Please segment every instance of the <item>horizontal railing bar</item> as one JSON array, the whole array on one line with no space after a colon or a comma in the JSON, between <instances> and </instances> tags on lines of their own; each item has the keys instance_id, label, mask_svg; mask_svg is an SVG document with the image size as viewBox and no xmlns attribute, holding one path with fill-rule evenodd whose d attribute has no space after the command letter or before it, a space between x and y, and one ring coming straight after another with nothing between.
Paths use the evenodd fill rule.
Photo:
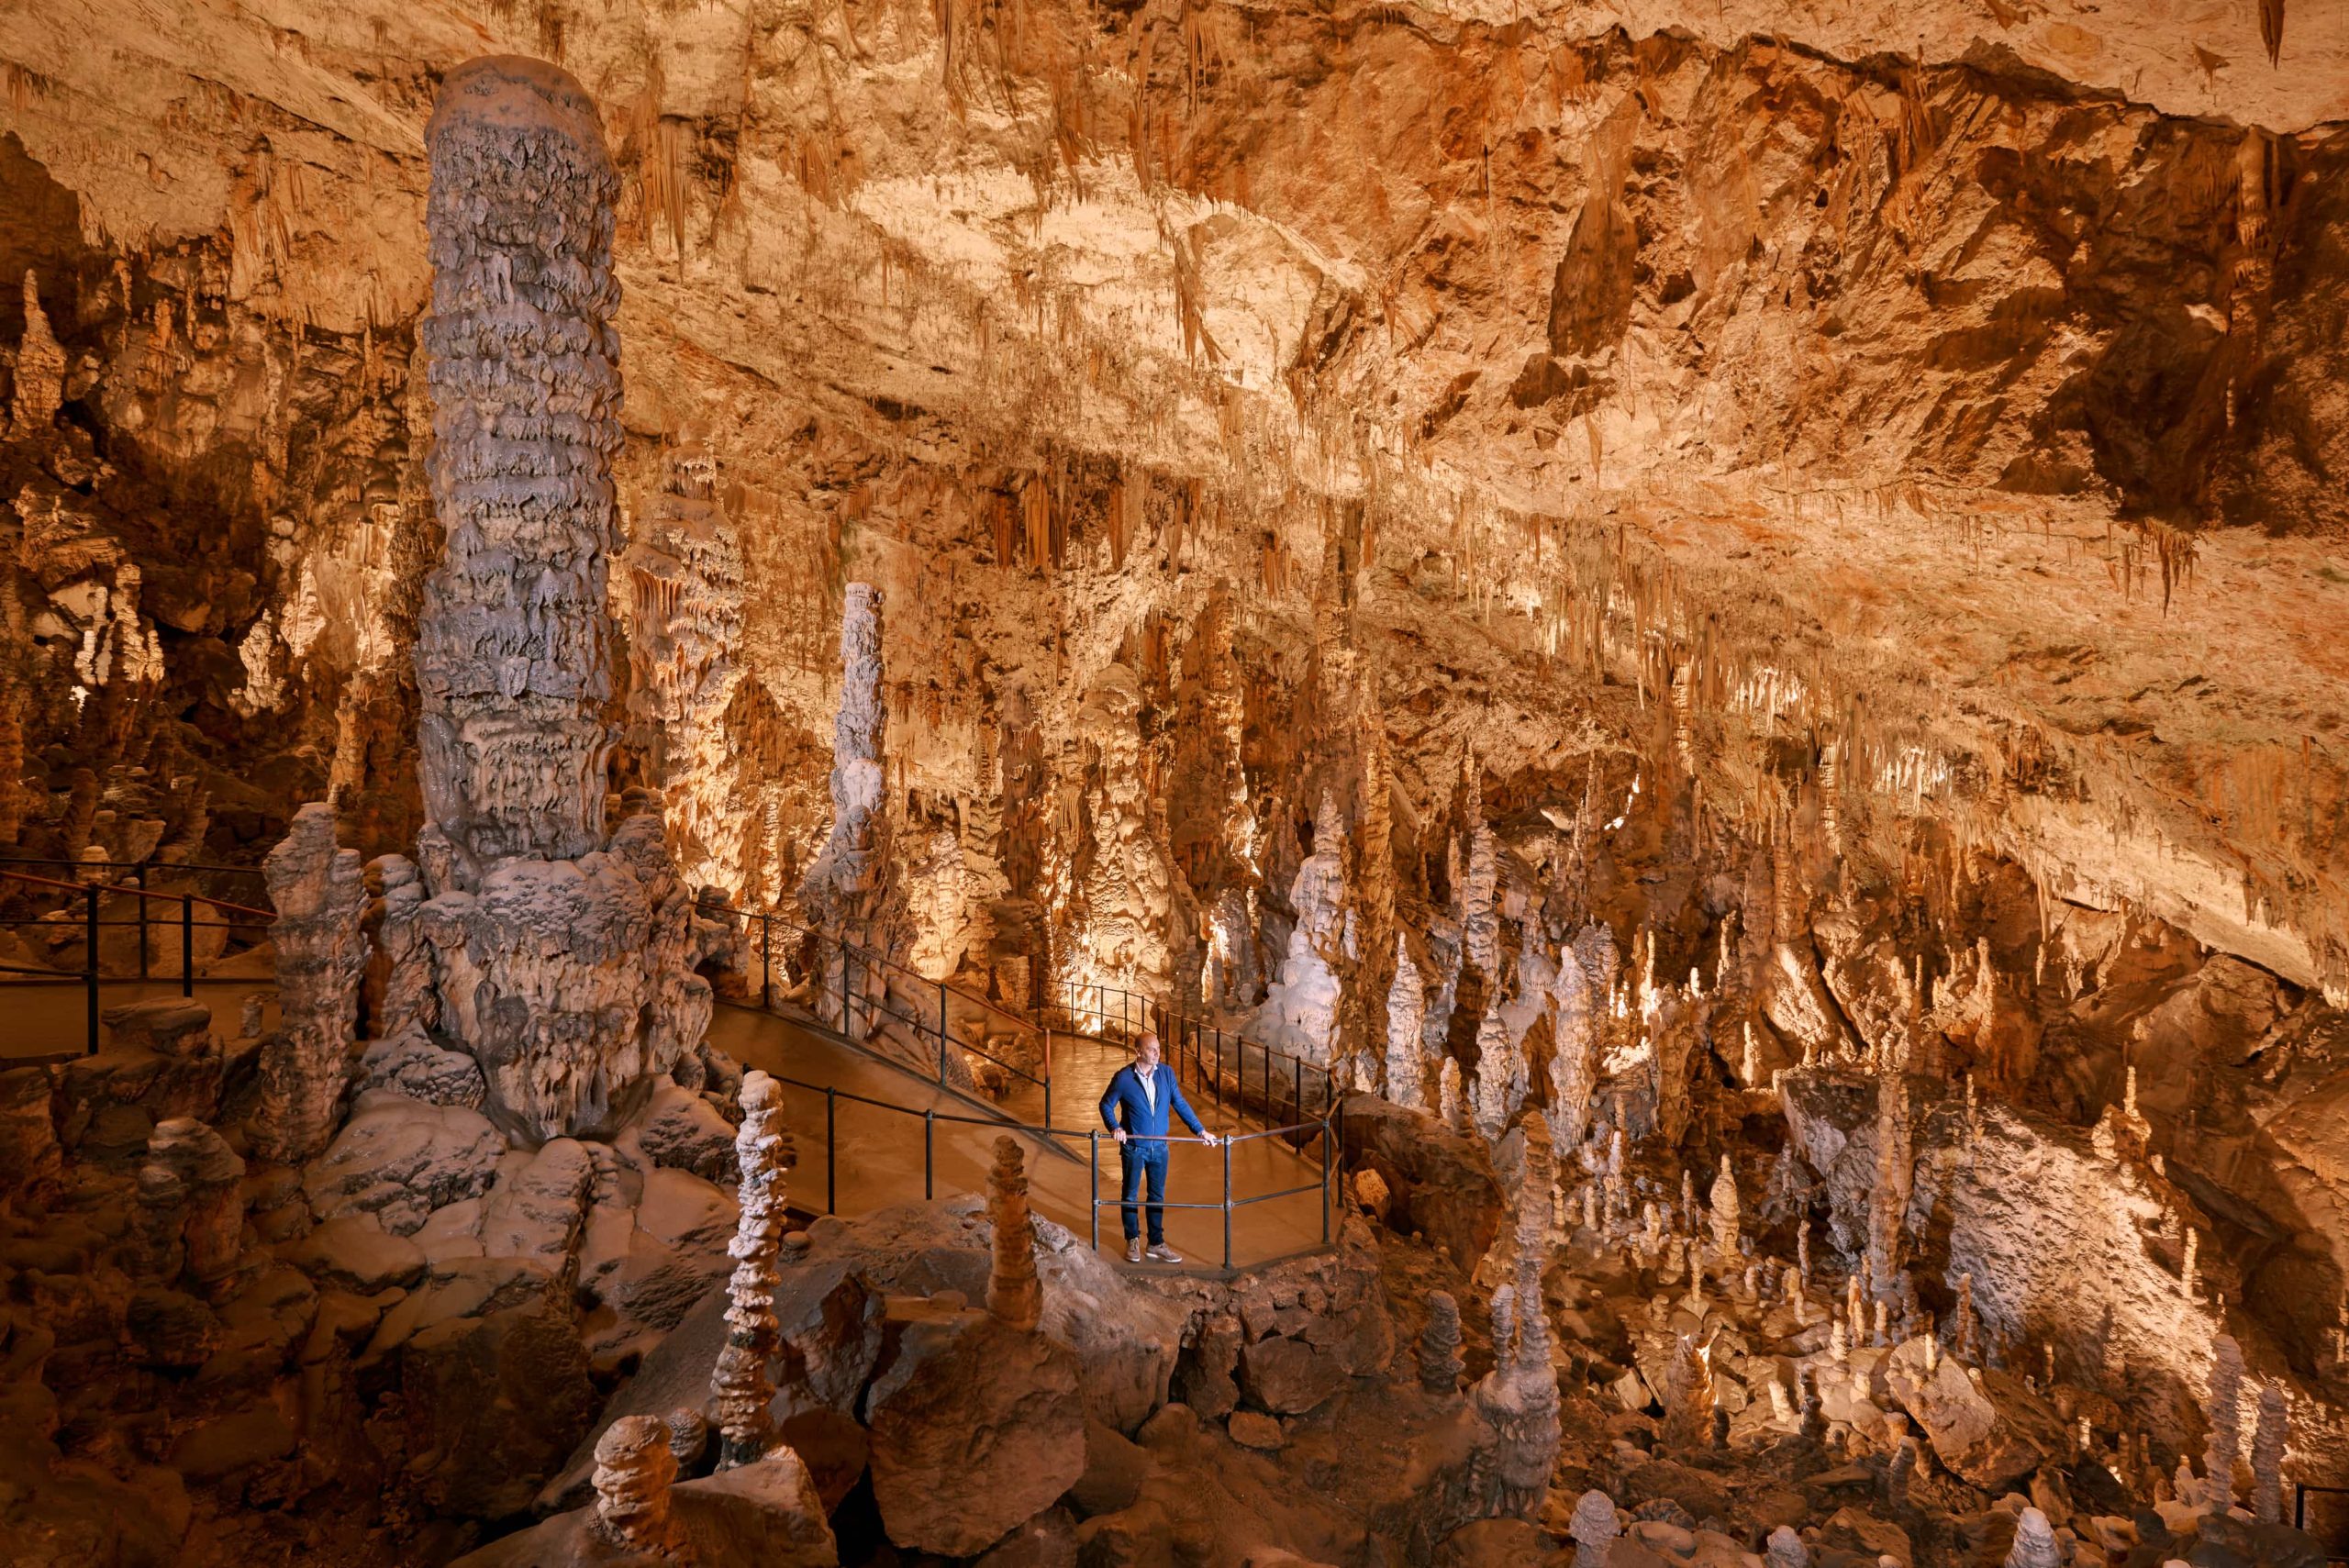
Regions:
<instances>
[{"instance_id":1,"label":"horizontal railing bar","mask_svg":"<svg viewBox=\"0 0 2349 1568\"><path fill-rule=\"evenodd\" d=\"M841 1101L868 1106L912 1118L931 1119L942 1123L982 1126L1042 1137L1078 1139L1110 1137L1104 1129L1020 1123L996 1118L916 1109L895 1102L881 1100L779 1073L769 1073L778 1083L833 1096ZM1127 1141L1195 1145L1206 1145L1206 1139L1192 1136L1130 1134ZM1270 1135L1269 1133L1235 1134L1218 1141L1237 1142ZM1314 1122L1272 1131L1284 1132L1319 1129L1321 1123Z\"/></svg>"},{"instance_id":2,"label":"horizontal railing bar","mask_svg":"<svg viewBox=\"0 0 2349 1568\"><path fill-rule=\"evenodd\" d=\"M949 1033L945 1038L947 1042L997 1065L1032 1084L1043 1085L1048 1080L1037 1076L1012 1063L1003 1061L982 1049L960 1040ZM918 1016L896 1011L884 1003L876 1003L868 998L859 998L868 1010L918 1029L927 1028L926 1021Z\"/></svg>"},{"instance_id":3,"label":"horizontal railing bar","mask_svg":"<svg viewBox=\"0 0 2349 1568\"><path fill-rule=\"evenodd\" d=\"M1281 1198L1326 1191L1323 1183L1317 1182L1293 1188L1243 1197L1236 1197L1231 1200L1230 1207L1236 1208Z\"/></svg>"},{"instance_id":4,"label":"horizontal railing bar","mask_svg":"<svg viewBox=\"0 0 2349 1568\"><path fill-rule=\"evenodd\" d=\"M1152 1203L1139 1195L1130 1207L1121 1196L1097 1197L1092 1201L1095 1208L1120 1208L1128 1207L1181 1210L1200 1210L1221 1212L1226 1206L1219 1203L1206 1203L1168 1201ZM1231 1207L1241 1207L1236 1201Z\"/></svg>"},{"instance_id":5,"label":"horizontal railing bar","mask_svg":"<svg viewBox=\"0 0 2349 1568\"><path fill-rule=\"evenodd\" d=\"M263 877L266 872L257 866L234 866L216 863L154 861L139 862L102 861L0 855L0 864L50 865L106 869L205 872Z\"/></svg>"},{"instance_id":6,"label":"horizontal railing bar","mask_svg":"<svg viewBox=\"0 0 2349 1568\"><path fill-rule=\"evenodd\" d=\"M257 908L192 893L170 893L115 884L95 888L97 892L128 894L145 898L177 903L192 901L214 907L258 917L273 923L277 917L274 911ZM50 887L84 895L92 890L92 884L34 876L28 873L0 870L0 878L28 884Z\"/></svg>"},{"instance_id":7,"label":"horizontal railing bar","mask_svg":"<svg viewBox=\"0 0 2349 1568\"><path fill-rule=\"evenodd\" d=\"M0 918L0 926L17 927L87 929L94 925L101 929L143 929L152 931L169 931L173 924L166 920L147 920L104 918L95 921L62 911L48 917L12 917ZM273 916L269 922L218 920L207 920L202 923L206 930L269 930L275 922Z\"/></svg>"},{"instance_id":8,"label":"horizontal railing bar","mask_svg":"<svg viewBox=\"0 0 2349 1568\"><path fill-rule=\"evenodd\" d=\"M746 925L753 920L791 930L821 942L829 942L845 952L853 952L861 962L907 975L926 986L944 985L950 995L1024 1026L1032 1026L1034 1020L1026 1018L997 1003L960 987L925 976L907 965L843 939L800 924L774 913L726 909L722 913L742 919Z\"/></svg>"}]
</instances>

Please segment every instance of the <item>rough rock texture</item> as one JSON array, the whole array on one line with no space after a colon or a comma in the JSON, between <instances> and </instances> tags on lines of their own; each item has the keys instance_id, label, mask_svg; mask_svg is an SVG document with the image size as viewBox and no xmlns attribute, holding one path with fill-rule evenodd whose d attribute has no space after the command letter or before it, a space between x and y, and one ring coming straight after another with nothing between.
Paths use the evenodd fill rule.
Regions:
<instances>
[{"instance_id":1,"label":"rough rock texture","mask_svg":"<svg viewBox=\"0 0 2349 1568\"><path fill-rule=\"evenodd\" d=\"M264 870L277 917L273 929L282 1025L264 1043L262 1055L262 1100L253 1127L256 1151L277 1162L298 1163L321 1151L334 1135L350 1074L349 1053L355 1039L361 979L368 951L361 926L366 898L358 852L337 847L335 814L324 804L311 803L296 813L286 837L265 859Z\"/></svg>"},{"instance_id":2,"label":"rough rock texture","mask_svg":"<svg viewBox=\"0 0 2349 1568\"><path fill-rule=\"evenodd\" d=\"M633 819L607 841L604 795L614 738L603 709L611 689L606 556L615 543L610 459L620 440L610 212L618 187L593 104L567 75L539 61L498 58L474 62L444 81L430 128L433 310L424 328L434 408L433 498L447 539L444 563L427 580L418 624L420 776L428 821L417 852L433 896L417 917L434 951L444 1026L483 1062L492 1113L540 1138L607 1128L623 1094L690 1052L708 1021L709 990L691 971L697 939L688 890L675 877L656 820Z\"/></svg>"},{"instance_id":3,"label":"rough rock texture","mask_svg":"<svg viewBox=\"0 0 2349 1568\"><path fill-rule=\"evenodd\" d=\"M1085 1435L1077 1355L1041 1332L1014 1327L984 1311L971 1310L907 1320L866 1397L874 1494L890 1539L904 1548L957 1555L972 1554L1048 1506L1074 1485L1085 1468Z\"/></svg>"}]
</instances>

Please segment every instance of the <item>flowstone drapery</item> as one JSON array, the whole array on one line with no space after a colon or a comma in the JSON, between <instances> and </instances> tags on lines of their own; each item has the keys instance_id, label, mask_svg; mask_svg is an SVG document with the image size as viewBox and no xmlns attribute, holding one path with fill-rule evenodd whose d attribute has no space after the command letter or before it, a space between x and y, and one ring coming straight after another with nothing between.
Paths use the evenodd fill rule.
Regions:
<instances>
[{"instance_id":1,"label":"flowstone drapery","mask_svg":"<svg viewBox=\"0 0 2349 1568\"><path fill-rule=\"evenodd\" d=\"M708 1020L709 989L691 973L702 938L651 817L606 837L611 642L606 574L616 515L609 459L620 443L616 288L609 261L618 185L593 102L567 74L540 61L497 57L473 61L447 76L428 130L433 312L421 328L433 402L432 485L447 552L426 584L417 635L420 776L427 817L417 857L433 896L417 917L435 955L442 1026L481 1061L492 1114L536 1138L588 1132L608 1126L630 1087L667 1070L696 1044Z\"/></svg>"}]
</instances>

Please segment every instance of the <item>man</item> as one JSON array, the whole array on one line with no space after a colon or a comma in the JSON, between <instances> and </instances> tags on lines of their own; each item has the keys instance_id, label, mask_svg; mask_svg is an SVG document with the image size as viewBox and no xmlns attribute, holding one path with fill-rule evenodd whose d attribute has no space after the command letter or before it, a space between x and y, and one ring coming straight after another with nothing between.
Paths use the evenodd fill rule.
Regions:
<instances>
[{"instance_id":1,"label":"man","mask_svg":"<svg viewBox=\"0 0 2349 1568\"><path fill-rule=\"evenodd\" d=\"M1129 1263L1140 1263L1145 1256L1136 1200L1147 1193L1148 1258L1165 1264L1183 1261L1163 1240L1163 1210L1168 1160L1170 1114L1177 1115L1204 1143L1213 1148L1220 1140L1205 1129L1183 1095L1174 1071L1161 1062L1161 1044L1154 1033L1145 1031L1136 1042L1133 1062L1115 1073L1100 1104L1101 1115L1119 1147L1122 1166L1121 1213Z\"/></svg>"}]
</instances>

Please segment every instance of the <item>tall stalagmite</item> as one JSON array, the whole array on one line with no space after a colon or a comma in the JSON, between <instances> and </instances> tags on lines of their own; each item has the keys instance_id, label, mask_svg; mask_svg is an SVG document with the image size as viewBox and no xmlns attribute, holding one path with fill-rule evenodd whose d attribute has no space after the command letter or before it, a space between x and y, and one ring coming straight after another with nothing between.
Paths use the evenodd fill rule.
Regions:
<instances>
[{"instance_id":1,"label":"tall stalagmite","mask_svg":"<svg viewBox=\"0 0 2349 1568\"><path fill-rule=\"evenodd\" d=\"M749 1463L763 1456L772 1439L770 1407L774 1394L766 1366L774 1351L777 1330L774 1304L785 1203L783 1171L786 1150L781 1127L781 1086L765 1072L754 1070L744 1075L740 1096L744 1118L735 1140L740 1173L738 1228L727 1249L735 1264L729 1283L728 1333L713 1369L711 1405L721 1435L720 1467Z\"/></svg>"},{"instance_id":2,"label":"tall stalagmite","mask_svg":"<svg viewBox=\"0 0 2349 1568\"><path fill-rule=\"evenodd\" d=\"M417 857L433 897L421 921L435 951L444 1027L481 1060L494 1115L538 1138L607 1128L630 1086L665 1071L697 1043L708 1018L709 990L691 971L702 936L650 817L606 838L611 639L606 576L616 517L609 460L622 439L611 245L618 185L593 102L567 74L540 61L495 57L464 64L447 76L428 130L432 311L421 328L433 401L432 484L447 554L426 584L418 632L420 777L428 818Z\"/></svg>"},{"instance_id":3,"label":"tall stalagmite","mask_svg":"<svg viewBox=\"0 0 2349 1568\"><path fill-rule=\"evenodd\" d=\"M851 583L846 589L841 634L841 691L835 723L829 788L833 817L827 842L803 879L798 895L807 920L828 934L887 953L893 934L887 916L891 827L885 764L888 716L883 690L883 595L869 583ZM830 1022L841 1018L841 985L851 978L836 951L818 1007ZM861 990L879 983L867 973L853 976Z\"/></svg>"}]
</instances>

